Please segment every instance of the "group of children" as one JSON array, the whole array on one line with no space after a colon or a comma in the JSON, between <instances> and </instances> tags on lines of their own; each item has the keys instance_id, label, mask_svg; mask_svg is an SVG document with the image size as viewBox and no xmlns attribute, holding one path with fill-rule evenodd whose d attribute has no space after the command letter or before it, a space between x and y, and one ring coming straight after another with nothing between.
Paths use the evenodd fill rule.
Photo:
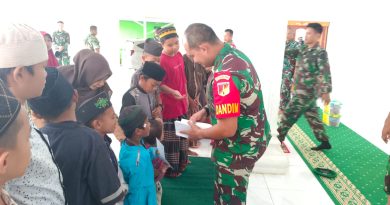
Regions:
<instances>
[{"instance_id":1,"label":"group of children","mask_svg":"<svg viewBox=\"0 0 390 205\"><path fill-rule=\"evenodd\" d=\"M73 59L74 65L56 67L46 67L49 52L44 40L47 36L24 24L10 24L1 29L0 37L0 113L0 183L1 189L0 204L75 204L114 204L122 201L126 204L161 204L162 189L160 181L163 177L179 177L188 164L188 140L175 135L174 121L185 118L188 111L187 83L183 57L179 51L179 43L178 36L174 27L163 28L158 31L159 42L148 38L143 44L144 53L142 57L143 65L134 76L131 88L124 94L119 117L115 113L110 100L112 92L106 81L112 74L108 63L103 56L87 49L79 51ZM111 139L108 135L112 132L121 143L119 161L110 147Z\"/></svg>"}]
</instances>

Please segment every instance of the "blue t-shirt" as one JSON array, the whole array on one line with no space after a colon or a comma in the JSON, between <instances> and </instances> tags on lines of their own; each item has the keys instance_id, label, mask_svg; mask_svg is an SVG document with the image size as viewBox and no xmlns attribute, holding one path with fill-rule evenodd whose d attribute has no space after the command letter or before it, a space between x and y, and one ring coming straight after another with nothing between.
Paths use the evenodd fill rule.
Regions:
<instances>
[{"instance_id":1,"label":"blue t-shirt","mask_svg":"<svg viewBox=\"0 0 390 205\"><path fill-rule=\"evenodd\" d=\"M156 198L155 192L149 194L145 193L138 193L143 191L148 192L149 188L153 188L151 189L155 191L154 172L153 166L151 161L157 156L153 154L153 149L146 149L143 144L131 146L124 142L123 141L121 148L119 156L119 161L120 167L123 173L124 178L126 182L129 186L129 192L127 197L126 195L125 204L128 199L130 202L129 195L133 194L138 195L140 194L142 197L149 198L149 197L153 198L150 194L154 196Z\"/></svg>"},{"instance_id":2,"label":"blue t-shirt","mask_svg":"<svg viewBox=\"0 0 390 205\"><path fill-rule=\"evenodd\" d=\"M63 175L63 179L66 198L70 204L81 204L85 205L106 204L114 204L122 199L124 194L116 171L112 165L109 152L106 144L97 132L79 123L72 121L57 123L48 123L45 127L41 129L43 133L47 134L56 161Z\"/></svg>"}]
</instances>

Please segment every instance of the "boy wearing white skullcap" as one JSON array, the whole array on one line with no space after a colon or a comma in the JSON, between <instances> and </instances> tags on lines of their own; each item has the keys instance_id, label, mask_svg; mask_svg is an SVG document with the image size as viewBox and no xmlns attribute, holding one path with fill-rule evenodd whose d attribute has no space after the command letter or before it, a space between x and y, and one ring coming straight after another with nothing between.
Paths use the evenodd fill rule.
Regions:
<instances>
[{"instance_id":1,"label":"boy wearing white skullcap","mask_svg":"<svg viewBox=\"0 0 390 205\"><path fill-rule=\"evenodd\" d=\"M48 58L47 49L42 36L38 31L25 24L0 24L0 78L6 85L14 96L18 99L21 104L25 104L26 100L36 97L41 96L46 80L46 73L45 68ZM13 180L6 184L5 188L14 200L19 204L65 204L64 190L62 184L62 176L54 160L47 138L36 129L32 128L30 136L31 148L31 159L24 176L20 178Z\"/></svg>"}]
</instances>

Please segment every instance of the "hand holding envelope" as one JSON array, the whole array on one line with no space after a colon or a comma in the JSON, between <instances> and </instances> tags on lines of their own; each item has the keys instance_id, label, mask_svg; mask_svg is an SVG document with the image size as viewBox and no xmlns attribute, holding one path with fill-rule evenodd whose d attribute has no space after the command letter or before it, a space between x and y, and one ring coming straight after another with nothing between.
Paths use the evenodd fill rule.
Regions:
<instances>
[{"instance_id":1,"label":"hand holding envelope","mask_svg":"<svg viewBox=\"0 0 390 205\"><path fill-rule=\"evenodd\" d=\"M176 135L181 137L188 138L197 138L196 133L198 130L202 129L206 129L212 127L212 125L210 124L198 122L194 123L194 122L187 120L183 119L180 121L175 121L175 123Z\"/></svg>"}]
</instances>

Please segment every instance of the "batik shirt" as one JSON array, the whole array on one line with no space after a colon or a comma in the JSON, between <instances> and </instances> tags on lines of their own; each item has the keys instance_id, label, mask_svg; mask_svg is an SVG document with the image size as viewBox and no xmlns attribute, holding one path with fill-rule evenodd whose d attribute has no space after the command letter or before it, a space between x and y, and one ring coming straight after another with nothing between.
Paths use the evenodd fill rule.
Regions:
<instances>
[{"instance_id":1,"label":"batik shirt","mask_svg":"<svg viewBox=\"0 0 390 205\"><path fill-rule=\"evenodd\" d=\"M207 82L207 74L206 70L202 65L195 63L186 55L184 55L183 58L185 66L185 71L187 82L187 86L188 94L192 99L196 99L200 97L200 95L204 95L205 89L204 91L204 86Z\"/></svg>"},{"instance_id":2,"label":"batik shirt","mask_svg":"<svg viewBox=\"0 0 390 205\"><path fill-rule=\"evenodd\" d=\"M267 119L264 107L260 81L254 68L248 57L237 49L231 48L230 44L225 44L224 48L219 53L214 63L213 75L209 79L207 92L208 98L208 105L210 112L212 124L216 124L218 119L237 117L238 119L237 132L231 137L214 141L212 158L219 166L223 166L232 169L241 169L245 168L252 169L255 163L262 155L266 149L270 136L270 128Z\"/></svg>"},{"instance_id":3,"label":"batik shirt","mask_svg":"<svg viewBox=\"0 0 390 205\"><path fill-rule=\"evenodd\" d=\"M295 89L294 91L296 94L311 95L318 98L321 94L328 93L332 92L332 86L330 68L328 60L328 56L326 50L320 47L318 43L311 48L306 45L304 45L298 49L290 49L286 50L286 55L297 59L296 68L294 76L294 83Z\"/></svg>"}]
</instances>

